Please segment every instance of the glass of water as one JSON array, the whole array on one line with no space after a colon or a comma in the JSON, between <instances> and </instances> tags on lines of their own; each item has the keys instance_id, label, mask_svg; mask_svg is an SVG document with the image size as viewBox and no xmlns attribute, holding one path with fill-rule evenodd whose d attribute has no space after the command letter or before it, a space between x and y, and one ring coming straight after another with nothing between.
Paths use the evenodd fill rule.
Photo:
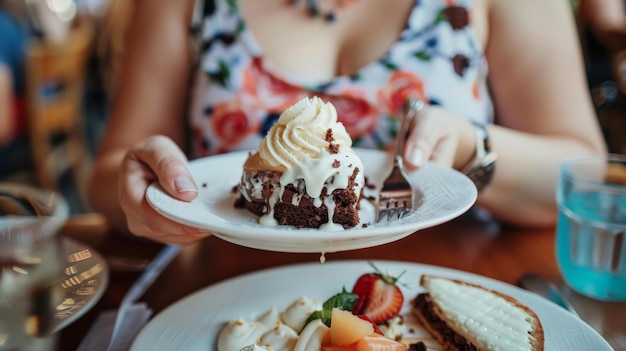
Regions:
<instances>
[{"instance_id":1,"label":"glass of water","mask_svg":"<svg viewBox=\"0 0 626 351\"><path fill-rule=\"evenodd\" d=\"M586 156L569 159L561 165L557 195L559 211L556 240L557 260L562 273L567 284L580 293L596 299L610 301L626 301L626 155L608 155Z\"/></svg>"},{"instance_id":2,"label":"glass of water","mask_svg":"<svg viewBox=\"0 0 626 351\"><path fill-rule=\"evenodd\" d=\"M63 276L62 267L62 244L58 231L68 217L69 211L67 203L58 193L10 183L0 183L0 350L29 350L33 344L39 344L36 338L44 338L52 334L54 309L63 299L63 293L57 281Z\"/></svg>"}]
</instances>

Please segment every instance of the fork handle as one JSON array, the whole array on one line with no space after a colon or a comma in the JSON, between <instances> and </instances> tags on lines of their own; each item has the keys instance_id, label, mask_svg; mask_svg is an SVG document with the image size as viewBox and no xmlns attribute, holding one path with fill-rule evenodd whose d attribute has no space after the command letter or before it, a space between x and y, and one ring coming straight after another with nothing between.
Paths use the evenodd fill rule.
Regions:
<instances>
[{"instance_id":1,"label":"fork handle","mask_svg":"<svg viewBox=\"0 0 626 351\"><path fill-rule=\"evenodd\" d=\"M399 162L401 166L401 160L406 139L411 121L416 117L418 112L425 106L422 100L415 98L410 97L405 100L403 107L403 114L401 117L401 123L399 131L397 138L394 166ZM400 155L400 161L397 160Z\"/></svg>"}]
</instances>

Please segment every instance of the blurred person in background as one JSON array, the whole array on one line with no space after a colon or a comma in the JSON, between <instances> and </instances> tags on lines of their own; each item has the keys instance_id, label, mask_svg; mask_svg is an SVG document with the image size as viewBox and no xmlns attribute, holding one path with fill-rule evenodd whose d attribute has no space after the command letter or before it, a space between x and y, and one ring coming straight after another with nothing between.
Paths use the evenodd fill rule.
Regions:
<instances>
[{"instance_id":1,"label":"blurred person in background","mask_svg":"<svg viewBox=\"0 0 626 351\"><path fill-rule=\"evenodd\" d=\"M611 67L611 72L621 92L626 94L626 3L622 0L580 0L578 6L578 15L585 29L589 29L595 40L599 42L606 52L608 56Z\"/></svg>"},{"instance_id":2,"label":"blurred person in background","mask_svg":"<svg viewBox=\"0 0 626 351\"><path fill-rule=\"evenodd\" d=\"M111 118L98 156L90 190L95 207L104 213L114 227L162 242L187 245L210 234L169 220L155 212L145 200L145 190L155 180L173 197L189 202L199 194L186 166L187 156L199 157L236 150L254 149L281 112L304 96L317 95L334 104L356 147L390 148L394 142L400 106L407 96L418 97L427 103L412 126L405 151L405 164L414 170L430 160L460 170L483 166L476 152L487 136L498 161L490 184L480 192L477 204L498 220L516 225L551 226L556 220L555 191L559 162L571 155L605 152L605 147L587 89L573 14L568 0L399 0L395 1L355 0L286 1L282 0L200 1L136 0Z\"/></svg>"},{"instance_id":3,"label":"blurred person in background","mask_svg":"<svg viewBox=\"0 0 626 351\"><path fill-rule=\"evenodd\" d=\"M25 74L25 57L29 36L25 19L24 9L18 1L0 0L0 161L0 177L9 176L16 172L26 170L29 166L30 157L26 133L26 113L24 104Z\"/></svg>"},{"instance_id":4,"label":"blurred person in background","mask_svg":"<svg viewBox=\"0 0 626 351\"><path fill-rule=\"evenodd\" d=\"M626 153L626 80L626 3L622 0L580 0L578 6L578 15L585 50L589 83L601 126L607 142L609 152L616 153Z\"/></svg>"}]
</instances>

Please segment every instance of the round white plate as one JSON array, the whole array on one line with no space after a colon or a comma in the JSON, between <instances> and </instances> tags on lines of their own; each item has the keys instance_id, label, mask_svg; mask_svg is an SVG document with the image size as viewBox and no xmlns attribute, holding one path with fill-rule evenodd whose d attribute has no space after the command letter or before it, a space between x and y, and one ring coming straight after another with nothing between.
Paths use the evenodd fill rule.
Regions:
<instances>
[{"instance_id":1,"label":"round white plate","mask_svg":"<svg viewBox=\"0 0 626 351\"><path fill-rule=\"evenodd\" d=\"M152 207L168 218L188 225L206 229L221 239L244 246L265 250L291 252L333 252L375 246L395 241L422 229L446 222L466 212L475 203L477 191L472 181L463 174L452 169L432 164L408 174L416 193L417 203L413 212L400 220L387 223L375 223L375 208L368 200L362 200L360 213L361 223L352 229L337 231L325 231L317 229L299 229L287 226L265 226L258 223L258 218L247 210L233 208L237 196L232 189L239 183L243 170L243 165L249 153L244 151L192 160L189 164L189 169L199 188L199 196L191 202L177 200L166 194L157 183L148 188L146 196ZM379 188L391 168L391 159L387 153L377 150L357 149L365 168L364 172L369 182Z\"/></svg>"},{"instance_id":2,"label":"round white plate","mask_svg":"<svg viewBox=\"0 0 626 351\"><path fill-rule=\"evenodd\" d=\"M345 287L350 290L359 276L373 271L367 261L354 261L338 261L321 264L317 263L293 265L256 272L228 280L201 290L179 301L166 309L149 322L134 341L130 351L174 351L178 350L193 351L215 351L217 335L226 321L238 318L254 319L273 306L281 311L302 295L322 302ZM409 314L410 300L424 290L419 285L420 275L425 274L454 278L482 285L509 295L531 308L538 316L543 326L545 335L545 351L612 351L610 345L594 330L581 320L555 304L537 295L508 284L457 270L405 262L375 261L375 265L382 271L397 275L403 272L401 288L406 298L402 313Z\"/></svg>"}]
</instances>

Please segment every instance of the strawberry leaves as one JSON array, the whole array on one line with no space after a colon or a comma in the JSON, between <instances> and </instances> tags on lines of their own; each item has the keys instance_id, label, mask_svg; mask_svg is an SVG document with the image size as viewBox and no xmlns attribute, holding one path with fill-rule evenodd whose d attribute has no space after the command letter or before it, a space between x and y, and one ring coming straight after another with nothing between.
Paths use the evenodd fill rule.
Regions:
<instances>
[{"instance_id":1,"label":"strawberry leaves","mask_svg":"<svg viewBox=\"0 0 626 351\"><path fill-rule=\"evenodd\" d=\"M331 316L333 308L337 308L348 311L352 311L357 300L358 296L355 294L348 292L344 287L341 292L336 294L324 302L322 306L322 310L315 311L308 317L301 331L312 321L316 319L320 319L326 326L330 327L331 323Z\"/></svg>"}]
</instances>

